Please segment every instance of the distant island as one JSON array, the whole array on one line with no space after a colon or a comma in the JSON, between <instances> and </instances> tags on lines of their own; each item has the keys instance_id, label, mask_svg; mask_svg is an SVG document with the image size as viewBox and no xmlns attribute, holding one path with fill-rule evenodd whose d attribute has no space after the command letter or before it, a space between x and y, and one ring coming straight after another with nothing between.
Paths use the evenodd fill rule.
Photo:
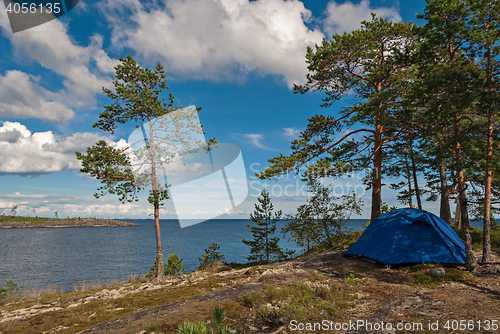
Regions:
<instances>
[{"instance_id":1,"label":"distant island","mask_svg":"<svg viewBox=\"0 0 500 334\"><path fill-rule=\"evenodd\" d=\"M92 218L76 218L56 219L33 217L0 216L0 228L45 228L68 227L105 227L128 226L136 226L138 225L128 222L108 219Z\"/></svg>"}]
</instances>

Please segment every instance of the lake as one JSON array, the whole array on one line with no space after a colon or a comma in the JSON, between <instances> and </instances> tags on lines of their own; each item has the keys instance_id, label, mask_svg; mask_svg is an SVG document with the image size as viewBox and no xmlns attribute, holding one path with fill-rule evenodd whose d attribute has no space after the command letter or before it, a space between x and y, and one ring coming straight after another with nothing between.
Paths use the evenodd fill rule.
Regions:
<instances>
[{"instance_id":1,"label":"lake","mask_svg":"<svg viewBox=\"0 0 500 334\"><path fill-rule=\"evenodd\" d=\"M133 275L143 275L148 272L156 256L156 245L153 219L146 220L126 220L139 225L123 227L48 228L0 229L0 286L10 277L23 289L53 285L66 291L72 290L75 283L83 281L101 281L108 282L113 279L124 280ZM245 262L251 248L242 243L242 238L251 239L252 235L246 225L251 220L233 219L215 219L181 229L176 220L161 220L162 245L165 261L169 253L178 253L188 273L199 267L199 258L213 241L217 243L227 262ZM357 219L348 224L349 229L361 230L364 219ZM295 244L286 242L282 237L279 244L284 248L300 251ZM277 232L286 223L280 220L277 225ZM474 222L473 226L480 226L480 222Z\"/></svg>"}]
</instances>

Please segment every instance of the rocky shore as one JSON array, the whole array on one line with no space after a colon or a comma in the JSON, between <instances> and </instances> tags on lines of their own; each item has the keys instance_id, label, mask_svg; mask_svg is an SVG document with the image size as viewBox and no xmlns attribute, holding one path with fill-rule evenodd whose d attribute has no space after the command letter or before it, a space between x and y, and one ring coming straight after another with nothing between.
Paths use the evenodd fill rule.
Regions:
<instances>
[{"instance_id":1,"label":"rocky shore","mask_svg":"<svg viewBox=\"0 0 500 334\"><path fill-rule=\"evenodd\" d=\"M205 322L217 304L227 310L225 324L240 334L348 333L353 334L382 333L386 334L409 333L460 333L452 328L460 325L460 320L468 326L467 333L497 333L500 304L499 268L491 268L488 273L470 273L460 268L444 268L446 275L440 278L428 275L429 267L422 265L391 269L355 258L345 258L342 251L328 251L320 254L301 256L292 260L238 269L219 264L179 277L172 277L161 283L141 278L133 279L128 283L63 294L53 291L33 297L13 295L0 303L0 334L43 333L51 334L70 333L90 333L175 334L182 322ZM385 324L383 330L371 331L364 327L353 330L348 324L360 322L378 325ZM314 329L315 323L329 328Z\"/></svg>"},{"instance_id":2,"label":"rocky shore","mask_svg":"<svg viewBox=\"0 0 500 334\"><path fill-rule=\"evenodd\" d=\"M24 220L20 221L12 222L0 222L0 228L45 228L68 227L105 227L128 226L136 226L138 225L129 222L106 219L82 218L74 218L72 219L56 219L46 220L42 222L32 222Z\"/></svg>"}]
</instances>

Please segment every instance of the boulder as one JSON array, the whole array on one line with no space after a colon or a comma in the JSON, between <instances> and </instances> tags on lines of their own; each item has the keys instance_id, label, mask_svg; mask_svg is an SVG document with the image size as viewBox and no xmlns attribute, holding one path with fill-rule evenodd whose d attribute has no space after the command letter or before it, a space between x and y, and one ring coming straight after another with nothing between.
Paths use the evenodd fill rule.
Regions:
<instances>
[{"instance_id":1,"label":"boulder","mask_svg":"<svg viewBox=\"0 0 500 334\"><path fill-rule=\"evenodd\" d=\"M432 276L441 276L445 275L445 270L442 268L434 268L430 270L429 269L429 274Z\"/></svg>"}]
</instances>

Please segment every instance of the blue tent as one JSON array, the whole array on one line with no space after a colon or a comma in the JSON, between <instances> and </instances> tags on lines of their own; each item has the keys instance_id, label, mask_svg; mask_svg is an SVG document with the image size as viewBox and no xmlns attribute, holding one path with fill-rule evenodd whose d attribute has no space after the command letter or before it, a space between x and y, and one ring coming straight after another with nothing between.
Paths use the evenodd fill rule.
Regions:
<instances>
[{"instance_id":1,"label":"blue tent","mask_svg":"<svg viewBox=\"0 0 500 334\"><path fill-rule=\"evenodd\" d=\"M422 262L452 264L465 264L466 257L464 244L450 226L440 218L431 213L418 209L404 208L391 211L375 219L366 229L358 240L344 254L349 255L358 255L380 263L389 265L407 263L418 263Z\"/></svg>"}]
</instances>

